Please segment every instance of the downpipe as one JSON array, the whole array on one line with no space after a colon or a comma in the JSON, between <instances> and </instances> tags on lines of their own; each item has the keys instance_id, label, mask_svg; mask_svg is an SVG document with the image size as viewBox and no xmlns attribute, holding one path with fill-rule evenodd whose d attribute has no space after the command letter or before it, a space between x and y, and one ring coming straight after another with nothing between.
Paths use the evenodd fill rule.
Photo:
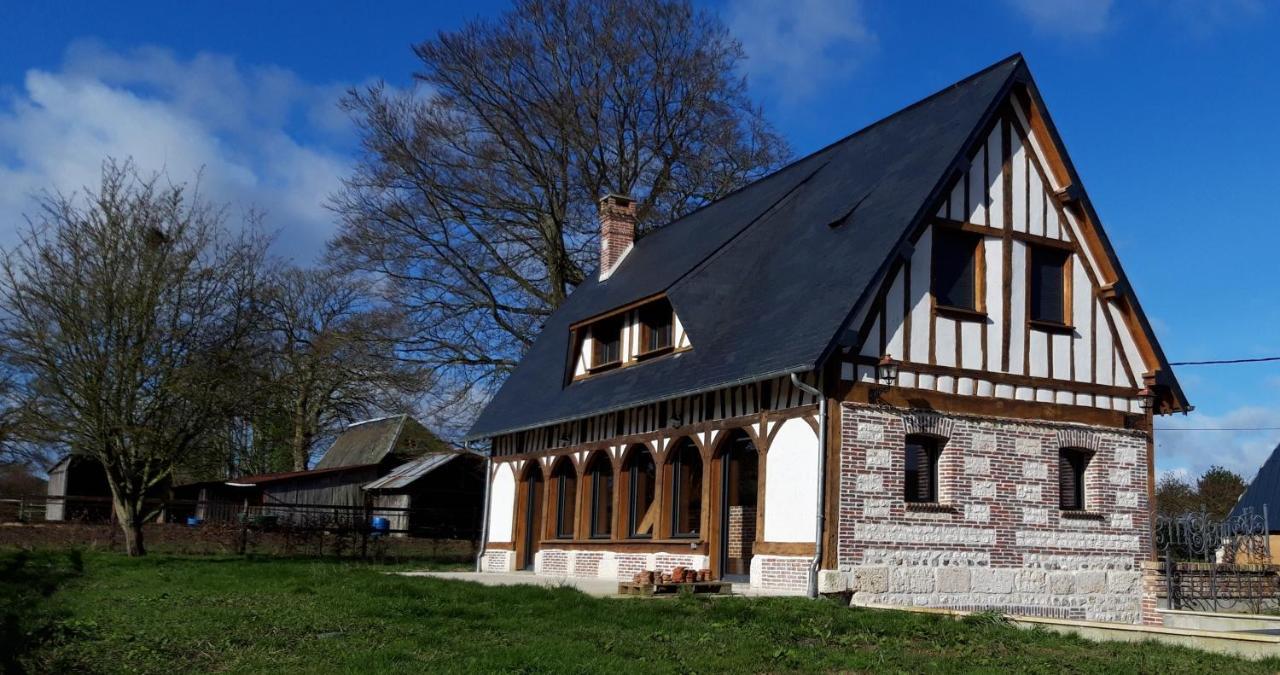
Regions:
<instances>
[{"instance_id":1,"label":"downpipe","mask_svg":"<svg viewBox=\"0 0 1280 675\"><path fill-rule=\"evenodd\" d=\"M478 573L482 571L482 563L485 552L485 548L487 541L490 504L491 498L490 493L492 478L492 448L486 456L485 467L482 518L482 526L474 570Z\"/></svg>"},{"instance_id":2,"label":"downpipe","mask_svg":"<svg viewBox=\"0 0 1280 675\"><path fill-rule=\"evenodd\" d=\"M818 380L819 388L815 388L803 382L795 372L790 375L792 384L799 389L817 398L819 402L819 454L817 494L816 498L817 504L815 524L815 554L809 568L808 581L808 597L818 598L818 574L824 550L825 512L825 481L827 454L828 420L828 399L821 390L823 383L823 374L819 371Z\"/></svg>"}]
</instances>

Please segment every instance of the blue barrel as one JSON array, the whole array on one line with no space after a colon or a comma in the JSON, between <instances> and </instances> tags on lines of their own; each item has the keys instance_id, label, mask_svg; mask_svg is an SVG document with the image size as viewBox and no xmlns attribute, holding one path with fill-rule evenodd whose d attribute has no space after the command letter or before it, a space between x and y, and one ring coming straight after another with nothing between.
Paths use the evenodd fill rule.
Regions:
<instances>
[{"instance_id":1,"label":"blue barrel","mask_svg":"<svg viewBox=\"0 0 1280 675\"><path fill-rule=\"evenodd\" d=\"M390 528L389 518L378 516L372 518L371 524L374 531L384 533L388 532Z\"/></svg>"},{"instance_id":2,"label":"blue barrel","mask_svg":"<svg viewBox=\"0 0 1280 675\"><path fill-rule=\"evenodd\" d=\"M191 527L195 527L201 524L202 520L195 516L191 516L186 519L187 525Z\"/></svg>"}]
</instances>

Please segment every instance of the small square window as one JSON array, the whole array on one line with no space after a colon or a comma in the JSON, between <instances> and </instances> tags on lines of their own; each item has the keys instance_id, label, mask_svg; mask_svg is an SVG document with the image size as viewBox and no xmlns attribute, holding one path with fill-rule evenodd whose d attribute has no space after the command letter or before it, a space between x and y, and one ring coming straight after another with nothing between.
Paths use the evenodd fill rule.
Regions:
<instances>
[{"instance_id":1,"label":"small square window","mask_svg":"<svg viewBox=\"0 0 1280 675\"><path fill-rule=\"evenodd\" d=\"M601 321L591 327L591 335L593 343L592 368L598 368L621 362L621 339L622 321L620 317Z\"/></svg>"},{"instance_id":2,"label":"small square window","mask_svg":"<svg viewBox=\"0 0 1280 675\"><path fill-rule=\"evenodd\" d=\"M974 310L979 310L978 247L981 242L981 236L950 228L936 227L933 242L933 263L932 290L936 304L947 307Z\"/></svg>"},{"instance_id":3,"label":"small square window","mask_svg":"<svg viewBox=\"0 0 1280 675\"><path fill-rule=\"evenodd\" d=\"M639 315L642 328L641 341L639 352L645 354L659 351L671 348L673 343L673 312L670 303L664 300L644 306L640 310Z\"/></svg>"}]
</instances>

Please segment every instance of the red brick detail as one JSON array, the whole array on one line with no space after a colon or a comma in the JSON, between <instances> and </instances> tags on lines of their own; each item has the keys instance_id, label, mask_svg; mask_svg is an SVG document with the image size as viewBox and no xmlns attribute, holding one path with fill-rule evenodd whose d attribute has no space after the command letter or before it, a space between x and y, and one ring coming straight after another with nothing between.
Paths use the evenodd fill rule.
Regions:
<instances>
[{"instance_id":1,"label":"red brick detail","mask_svg":"<svg viewBox=\"0 0 1280 675\"><path fill-rule=\"evenodd\" d=\"M610 194L601 199L599 203L600 241L600 272L601 278L607 277L634 242L637 217L635 201L628 197L614 194Z\"/></svg>"}]
</instances>

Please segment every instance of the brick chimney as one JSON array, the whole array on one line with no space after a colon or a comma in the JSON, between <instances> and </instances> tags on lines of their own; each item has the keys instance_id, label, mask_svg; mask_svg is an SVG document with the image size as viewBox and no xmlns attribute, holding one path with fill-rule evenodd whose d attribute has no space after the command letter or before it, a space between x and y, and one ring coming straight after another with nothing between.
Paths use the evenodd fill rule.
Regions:
<instances>
[{"instance_id":1,"label":"brick chimney","mask_svg":"<svg viewBox=\"0 0 1280 675\"><path fill-rule=\"evenodd\" d=\"M599 274L600 280L607 279L632 246L635 238L636 210L635 201L630 197L611 193L602 198L599 202L600 242L601 246Z\"/></svg>"}]
</instances>

